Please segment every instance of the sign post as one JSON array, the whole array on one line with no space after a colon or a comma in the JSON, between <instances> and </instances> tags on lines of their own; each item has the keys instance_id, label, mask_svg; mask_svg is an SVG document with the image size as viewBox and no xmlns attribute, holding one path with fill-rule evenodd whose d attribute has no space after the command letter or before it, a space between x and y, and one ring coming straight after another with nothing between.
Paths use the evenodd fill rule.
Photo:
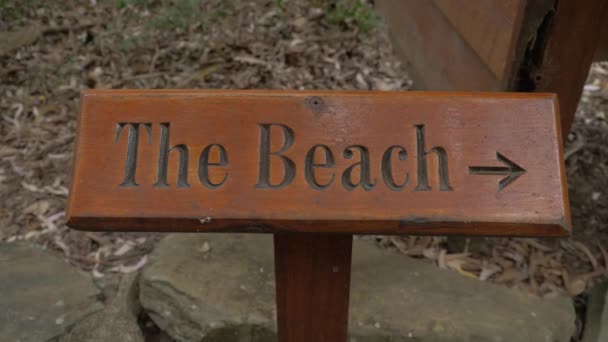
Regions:
<instances>
[{"instance_id":1,"label":"sign post","mask_svg":"<svg viewBox=\"0 0 608 342\"><path fill-rule=\"evenodd\" d=\"M98 90L83 93L68 210L68 225L74 229L117 231L226 232L275 233L278 333L281 341L346 341L352 234L441 234L521 236L568 236L570 221L556 97L549 94L370 92L213 91L163 90Z\"/></svg>"},{"instance_id":2,"label":"sign post","mask_svg":"<svg viewBox=\"0 0 608 342\"><path fill-rule=\"evenodd\" d=\"M347 337L352 243L352 234L295 233L279 233L274 235L277 315L279 341L346 341Z\"/></svg>"}]
</instances>

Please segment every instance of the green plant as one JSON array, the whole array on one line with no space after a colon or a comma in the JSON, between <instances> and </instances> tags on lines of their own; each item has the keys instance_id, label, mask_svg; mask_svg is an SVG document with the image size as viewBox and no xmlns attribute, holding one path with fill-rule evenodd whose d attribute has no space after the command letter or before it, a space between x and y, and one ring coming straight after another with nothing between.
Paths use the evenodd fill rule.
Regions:
<instances>
[{"instance_id":1,"label":"green plant","mask_svg":"<svg viewBox=\"0 0 608 342\"><path fill-rule=\"evenodd\" d=\"M352 24L359 28L360 31L366 33L379 24L379 17L373 10L370 5L362 0L336 0L331 4L330 4L327 12L327 16L330 22L334 24Z\"/></svg>"},{"instance_id":2,"label":"green plant","mask_svg":"<svg viewBox=\"0 0 608 342\"><path fill-rule=\"evenodd\" d=\"M116 0L116 6L120 9L124 8L128 6L144 7L145 8L149 7L150 0Z\"/></svg>"},{"instance_id":3,"label":"green plant","mask_svg":"<svg viewBox=\"0 0 608 342\"><path fill-rule=\"evenodd\" d=\"M202 20L203 14L200 5L200 0L162 0L158 1L152 0L116 0L116 6L120 9L132 7L135 8L144 8L149 10L152 14L149 24L151 27L159 29L185 28L193 24L198 23L202 25Z\"/></svg>"},{"instance_id":4,"label":"green plant","mask_svg":"<svg viewBox=\"0 0 608 342\"><path fill-rule=\"evenodd\" d=\"M18 19L24 14L24 9L20 6L18 1L10 0L0 0L0 21L4 20L8 21Z\"/></svg>"},{"instance_id":5,"label":"green plant","mask_svg":"<svg viewBox=\"0 0 608 342\"><path fill-rule=\"evenodd\" d=\"M163 6L163 11L155 16L151 21L152 25L160 29L179 28L185 28L193 24L198 23L203 26L202 13L199 0L176 0L169 3L165 6Z\"/></svg>"},{"instance_id":6,"label":"green plant","mask_svg":"<svg viewBox=\"0 0 608 342\"><path fill-rule=\"evenodd\" d=\"M135 42L133 38L129 37L126 37L122 39L119 44L119 49L122 51L127 52L131 50L135 47Z\"/></svg>"}]
</instances>

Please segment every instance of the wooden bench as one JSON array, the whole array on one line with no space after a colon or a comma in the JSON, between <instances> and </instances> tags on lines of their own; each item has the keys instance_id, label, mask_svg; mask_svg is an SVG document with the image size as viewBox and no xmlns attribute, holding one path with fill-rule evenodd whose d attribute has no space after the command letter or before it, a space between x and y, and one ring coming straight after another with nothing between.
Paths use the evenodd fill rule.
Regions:
<instances>
[{"instance_id":1,"label":"wooden bench","mask_svg":"<svg viewBox=\"0 0 608 342\"><path fill-rule=\"evenodd\" d=\"M346 341L352 234L445 234L511 236L567 236L571 229L565 178L559 115L554 94L389 92L206 91L184 90L100 90L83 92L68 209L68 225L75 229L115 231L229 232L275 233L278 333L281 341Z\"/></svg>"},{"instance_id":2,"label":"wooden bench","mask_svg":"<svg viewBox=\"0 0 608 342\"><path fill-rule=\"evenodd\" d=\"M478 0L375 0L376 7L386 21L396 52L409 67L415 86L420 90L549 92L559 94L562 132L566 137L573 122L578 103L593 59L605 60L608 56L607 34L608 2L601 0L558 1L554 0L502 0L498 1Z\"/></svg>"}]
</instances>

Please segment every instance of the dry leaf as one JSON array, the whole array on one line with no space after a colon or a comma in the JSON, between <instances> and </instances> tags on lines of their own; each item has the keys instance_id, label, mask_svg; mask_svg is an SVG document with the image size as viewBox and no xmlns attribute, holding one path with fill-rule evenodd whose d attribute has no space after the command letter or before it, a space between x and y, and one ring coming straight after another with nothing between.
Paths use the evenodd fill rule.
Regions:
<instances>
[{"instance_id":1,"label":"dry leaf","mask_svg":"<svg viewBox=\"0 0 608 342\"><path fill-rule=\"evenodd\" d=\"M35 202L28 206L23 212L25 214L33 214L36 216L45 214L49 209L51 205L49 201L45 200L42 200Z\"/></svg>"}]
</instances>

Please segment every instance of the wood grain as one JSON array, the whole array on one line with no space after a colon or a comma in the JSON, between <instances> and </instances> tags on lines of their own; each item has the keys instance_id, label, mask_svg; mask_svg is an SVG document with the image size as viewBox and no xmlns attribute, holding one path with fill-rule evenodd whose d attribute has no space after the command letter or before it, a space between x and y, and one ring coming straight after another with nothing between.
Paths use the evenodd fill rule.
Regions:
<instances>
[{"instance_id":1,"label":"wood grain","mask_svg":"<svg viewBox=\"0 0 608 342\"><path fill-rule=\"evenodd\" d=\"M83 94L68 207L68 225L76 229L102 230L211 232L216 231L428 234L559 236L569 234L570 222L556 97L547 94L384 92L210 91L100 91L87 91ZM163 125L171 127L166 147L183 146L188 148L187 187L179 182L180 147L168 152L166 186L160 181ZM125 123L140 123L134 186L125 183L128 133L135 130ZM262 152L265 128L268 132L268 153L282 152L268 156L268 185L263 181ZM293 161L293 179L283 186L277 186L287 178L281 157ZM318 147L306 172L307 156L315 145L323 145L333 154L333 164L328 161L327 152ZM519 176L503 188L498 185L509 172ZM515 166L507 173L505 158L525 170L522 174ZM389 149L389 164L382 162ZM226 149L223 158L217 144Z\"/></svg>"},{"instance_id":2,"label":"wood grain","mask_svg":"<svg viewBox=\"0 0 608 342\"><path fill-rule=\"evenodd\" d=\"M387 22L390 36L397 53L407 64L411 66L410 71L416 89L425 90L492 91L504 91L508 83L508 77L496 76L490 67L453 25L452 23L432 1L422 0L376 0L376 7ZM467 8L467 3L461 5Z\"/></svg>"},{"instance_id":3,"label":"wood grain","mask_svg":"<svg viewBox=\"0 0 608 342\"><path fill-rule=\"evenodd\" d=\"M498 1L476 0L432 0L435 4L449 20L458 32L481 58L499 80L508 79L510 73L515 51L512 47L520 28L519 18L525 4L526 0L504 0Z\"/></svg>"},{"instance_id":4,"label":"wood grain","mask_svg":"<svg viewBox=\"0 0 608 342\"><path fill-rule=\"evenodd\" d=\"M601 28L601 31L600 36L596 50L594 54L594 61L604 61L608 60L608 25L605 21Z\"/></svg>"},{"instance_id":5,"label":"wood grain","mask_svg":"<svg viewBox=\"0 0 608 342\"><path fill-rule=\"evenodd\" d=\"M331 234L274 234L275 254L277 320L278 336L280 342L307 342L311 341L322 342L347 341L348 316L352 246L352 236L348 234L339 235Z\"/></svg>"},{"instance_id":6,"label":"wood grain","mask_svg":"<svg viewBox=\"0 0 608 342\"><path fill-rule=\"evenodd\" d=\"M606 52L602 39L608 17L608 2L603 0L558 1L554 0L515 0L495 1L473 0L399 0L376 0L377 8L386 20L395 49L402 59L410 65L416 88L422 90L473 91L516 91L557 93L560 99L562 135L566 136L569 132L592 60L605 58Z\"/></svg>"},{"instance_id":7,"label":"wood grain","mask_svg":"<svg viewBox=\"0 0 608 342\"><path fill-rule=\"evenodd\" d=\"M521 91L552 92L559 96L562 115L562 126L564 135L567 135L573 121L577 106L596 50L599 44L608 15L608 2L603 0L581 0L577 1L552 1L551 5L544 9L544 15L535 32L531 35L521 34L518 47L524 54L519 70L510 89ZM528 8L526 12L532 13L539 11L535 8L540 1L528 1Z\"/></svg>"}]
</instances>

